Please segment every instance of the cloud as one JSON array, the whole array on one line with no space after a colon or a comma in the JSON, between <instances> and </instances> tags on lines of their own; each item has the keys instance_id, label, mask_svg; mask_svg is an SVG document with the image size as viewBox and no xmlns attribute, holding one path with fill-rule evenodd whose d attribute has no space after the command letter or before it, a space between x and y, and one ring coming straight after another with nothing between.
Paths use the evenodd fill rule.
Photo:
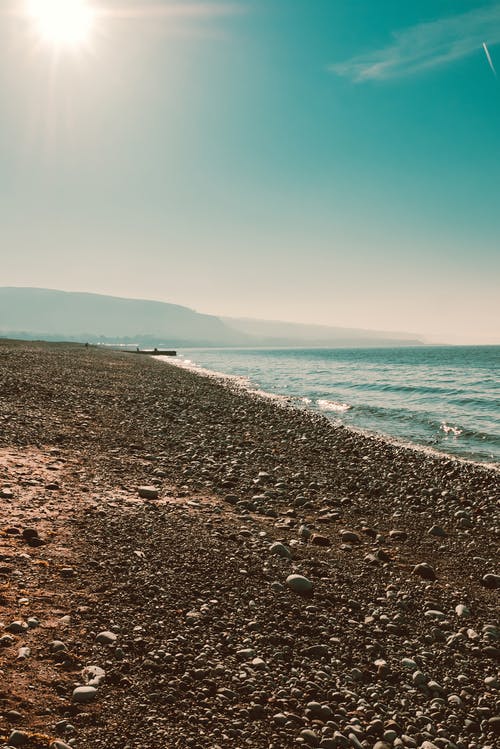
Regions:
<instances>
[{"instance_id":1,"label":"cloud","mask_svg":"<svg viewBox=\"0 0 500 749\"><path fill-rule=\"evenodd\" d=\"M371 80L387 80L406 77L431 70L461 59L483 48L485 38L491 46L500 42L500 2L468 12L417 25L394 33L393 42L383 49L353 57L346 61L329 66L329 70L336 75L348 78L356 82L363 82Z\"/></svg>"}]
</instances>

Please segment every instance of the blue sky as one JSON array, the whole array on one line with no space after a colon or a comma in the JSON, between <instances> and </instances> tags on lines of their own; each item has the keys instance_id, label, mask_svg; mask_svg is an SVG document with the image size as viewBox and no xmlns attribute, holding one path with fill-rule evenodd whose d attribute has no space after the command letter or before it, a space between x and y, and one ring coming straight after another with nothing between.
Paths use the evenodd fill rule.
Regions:
<instances>
[{"instance_id":1,"label":"blue sky","mask_svg":"<svg viewBox=\"0 0 500 749\"><path fill-rule=\"evenodd\" d=\"M188 305L202 312L424 333L431 340L458 342L500 342L498 295L500 226L500 78L500 2L351 0L234 0L230 2L137 2L94 0L100 11L87 47L59 51L37 41L23 12L23 0L7 0L0 20L0 211L1 285L40 286L157 299Z\"/></svg>"}]
</instances>

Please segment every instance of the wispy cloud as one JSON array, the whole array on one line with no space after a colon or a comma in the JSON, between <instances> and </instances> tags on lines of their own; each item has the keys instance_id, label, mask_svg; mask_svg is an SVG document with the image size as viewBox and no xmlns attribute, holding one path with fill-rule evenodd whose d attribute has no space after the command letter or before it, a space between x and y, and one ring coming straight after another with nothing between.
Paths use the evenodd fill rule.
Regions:
<instances>
[{"instance_id":1,"label":"wispy cloud","mask_svg":"<svg viewBox=\"0 0 500 749\"><path fill-rule=\"evenodd\" d=\"M395 33L391 44L373 52L353 57L346 61L329 66L331 73L359 82L374 80L386 80L409 76L449 64L481 50L486 38L490 46L500 42L500 2L468 12L413 26ZM484 49L492 65L487 48Z\"/></svg>"},{"instance_id":2,"label":"wispy cloud","mask_svg":"<svg viewBox=\"0 0 500 749\"><path fill-rule=\"evenodd\" d=\"M486 43L484 41L483 43L483 48L488 62L491 69L495 76L496 77L497 77L497 73L494 65L488 48Z\"/></svg>"}]
</instances>

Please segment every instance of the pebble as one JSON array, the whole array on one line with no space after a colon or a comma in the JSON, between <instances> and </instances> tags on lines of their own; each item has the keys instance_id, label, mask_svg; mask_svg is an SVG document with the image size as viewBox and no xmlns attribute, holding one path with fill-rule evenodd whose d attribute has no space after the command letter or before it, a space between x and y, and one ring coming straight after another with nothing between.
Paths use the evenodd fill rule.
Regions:
<instances>
[{"instance_id":1,"label":"pebble","mask_svg":"<svg viewBox=\"0 0 500 749\"><path fill-rule=\"evenodd\" d=\"M11 623L5 627L5 630L13 634L22 634L28 630L28 624L22 621L18 620Z\"/></svg>"},{"instance_id":2,"label":"pebble","mask_svg":"<svg viewBox=\"0 0 500 749\"><path fill-rule=\"evenodd\" d=\"M305 729L300 732L300 736L308 746L316 747L319 746L320 741L316 733L309 729Z\"/></svg>"},{"instance_id":3,"label":"pebble","mask_svg":"<svg viewBox=\"0 0 500 749\"><path fill-rule=\"evenodd\" d=\"M361 539L357 533L347 530L340 531L340 535L342 542L347 543L359 543Z\"/></svg>"},{"instance_id":4,"label":"pebble","mask_svg":"<svg viewBox=\"0 0 500 749\"><path fill-rule=\"evenodd\" d=\"M424 562L416 565L413 569L413 574L417 575L426 580L432 581L436 580L436 574L434 568L429 564Z\"/></svg>"},{"instance_id":5,"label":"pebble","mask_svg":"<svg viewBox=\"0 0 500 749\"><path fill-rule=\"evenodd\" d=\"M97 689L92 686L81 686L74 689L72 695L72 699L74 702L83 704L88 703L94 700L97 695Z\"/></svg>"},{"instance_id":6,"label":"pebble","mask_svg":"<svg viewBox=\"0 0 500 749\"><path fill-rule=\"evenodd\" d=\"M421 686L426 685L428 680L422 672L423 671L417 670L412 675L412 679L413 683L417 686Z\"/></svg>"},{"instance_id":7,"label":"pebble","mask_svg":"<svg viewBox=\"0 0 500 749\"><path fill-rule=\"evenodd\" d=\"M306 595L311 593L313 589L313 583L307 578L303 576L296 574L292 574L287 577L286 582L289 588L294 592L301 595Z\"/></svg>"},{"instance_id":8,"label":"pebble","mask_svg":"<svg viewBox=\"0 0 500 749\"><path fill-rule=\"evenodd\" d=\"M438 537L446 537L447 535L446 531L440 526L438 525L434 525L429 529L428 534L431 535Z\"/></svg>"},{"instance_id":9,"label":"pebble","mask_svg":"<svg viewBox=\"0 0 500 749\"><path fill-rule=\"evenodd\" d=\"M109 645L115 643L117 640L117 636L114 632L108 631L103 631L98 633L95 639L97 643L105 645Z\"/></svg>"},{"instance_id":10,"label":"pebble","mask_svg":"<svg viewBox=\"0 0 500 749\"><path fill-rule=\"evenodd\" d=\"M283 544L278 542L276 542L270 545L269 550L271 554L276 555L282 558L291 559L292 557L290 550Z\"/></svg>"},{"instance_id":11,"label":"pebble","mask_svg":"<svg viewBox=\"0 0 500 749\"><path fill-rule=\"evenodd\" d=\"M29 740L29 734L23 731L13 730L9 736L8 741L10 746L15 747L21 747L27 744Z\"/></svg>"},{"instance_id":12,"label":"pebble","mask_svg":"<svg viewBox=\"0 0 500 749\"><path fill-rule=\"evenodd\" d=\"M500 588L500 575L495 574L491 573L486 573L482 579L482 583L486 588L491 589L496 589Z\"/></svg>"},{"instance_id":13,"label":"pebble","mask_svg":"<svg viewBox=\"0 0 500 749\"><path fill-rule=\"evenodd\" d=\"M329 538L323 535L317 534L313 534L310 541L312 545L324 547L330 546L331 543Z\"/></svg>"},{"instance_id":14,"label":"pebble","mask_svg":"<svg viewBox=\"0 0 500 749\"><path fill-rule=\"evenodd\" d=\"M138 493L140 498L154 500L159 498L159 491L157 487L144 485L138 488Z\"/></svg>"},{"instance_id":15,"label":"pebble","mask_svg":"<svg viewBox=\"0 0 500 749\"><path fill-rule=\"evenodd\" d=\"M49 643L49 646L52 652L59 652L67 650L67 647L65 643L59 640L54 640Z\"/></svg>"}]
</instances>

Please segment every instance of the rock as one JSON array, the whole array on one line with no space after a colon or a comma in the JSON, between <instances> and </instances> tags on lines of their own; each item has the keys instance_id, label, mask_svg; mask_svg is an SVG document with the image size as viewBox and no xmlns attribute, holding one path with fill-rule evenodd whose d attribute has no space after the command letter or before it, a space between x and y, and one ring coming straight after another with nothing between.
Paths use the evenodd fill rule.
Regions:
<instances>
[{"instance_id":1,"label":"rock","mask_svg":"<svg viewBox=\"0 0 500 749\"><path fill-rule=\"evenodd\" d=\"M357 533L347 530L340 531L340 535L342 542L347 543L360 543L361 540L359 535Z\"/></svg>"},{"instance_id":2,"label":"rock","mask_svg":"<svg viewBox=\"0 0 500 749\"><path fill-rule=\"evenodd\" d=\"M28 624L20 620L18 620L11 623L5 627L5 631L9 632L13 634L22 634L28 630Z\"/></svg>"},{"instance_id":3,"label":"rock","mask_svg":"<svg viewBox=\"0 0 500 749\"><path fill-rule=\"evenodd\" d=\"M412 659L408 658L404 658L401 660L401 664L406 668L412 671L414 671L418 670L418 666L416 662Z\"/></svg>"},{"instance_id":4,"label":"rock","mask_svg":"<svg viewBox=\"0 0 500 749\"><path fill-rule=\"evenodd\" d=\"M10 488L5 487L0 490L0 498L6 499L9 500L13 498L14 497L14 493L13 492Z\"/></svg>"},{"instance_id":5,"label":"rock","mask_svg":"<svg viewBox=\"0 0 500 749\"><path fill-rule=\"evenodd\" d=\"M416 565L413 569L413 574L417 575L426 580L435 581L437 578L433 567L427 563L421 563Z\"/></svg>"},{"instance_id":6,"label":"rock","mask_svg":"<svg viewBox=\"0 0 500 749\"><path fill-rule=\"evenodd\" d=\"M100 686L103 682L105 678L105 672L101 667L94 665L85 667L82 671L82 677L84 681L88 686L92 686L96 687Z\"/></svg>"},{"instance_id":7,"label":"rock","mask_svg":"<svg viewBox=\"0 0 500 749\"><path fill-rule=\"evenodd\" d=\"M117 635L110 631L103 631L96 635L95 641L100 644L107 645L111 645L117 641Z\"/></svg>"},{"instance_id":8,"label":"rock","mask_svg":"<svg viewBox=\"0 0 500 749\"><path fill-rule=\"evenodd\" d=\"M11 732L8 741L9 745L13 747L21 747L27 744L29 740L29 734L23 731L15 730Z\"/></svg>"},{"instance_id":9,"label":"rock","mask_svg":"<svg viewBox=\"0 0 500 749\"><path fill-rule=\"evenodd\" d=\"M247 648L239 650L236 653L237 657L241 660L249 660L255 657L256 653L254 649L250 648Z\"/></svg>"},{"instance_id":10,"label":"rock","mask_svg":"<svg viewBox=\"0 0 500 749\"><path fill-rule=\"evenodd\" d=\"M143 485L138 488L138 493L140 498L154 500L159 498L159 490L154 486L149 486Z\"/></svg>"},{"instance_id":11,"label":"rock","mask_svg":"<svg viewBox=\"0 0 500 749\"><path fill-rule=\"evenodd\" d=\"M321 658L329 656L329 648L325 645L318 644L307 647L304 651L305 655L310 658Z\"/></svg>"},{"instance_id":12,"label":"rock","mask_svg":"<svg viewBox=\"0 0 500 749\"><path fill-rule=\"evenodd\" d=\"M56 740L52 742L51 742L49 746L49 749L73 749L71 746L64 742L60 740Z\"/></svg>"},{"instance_id":13,"label":"rock","mask_svg":"<svg viewBox=\"0 0 500 749\"><path fill-rule=\"evenodd\" d=\"M63 567L65 568L61 568L60 573L61 576L65 578L70 578L74 577L76 573L74 569L69 567Z\"/></svg>"},{"instance_id":14,"label":"rock","mask_svg":"<svg viewBox=\"0 0 500 749\"><path fill-rule=\"evenodd\" d=\"M408 535L405 531L396 529L394 529L389 532L389 536L391 540L398 541L404 541L408 539Z\"/></svg>"},{"instance_id":15,"label":"rock","mask_svg":"<svg viewBox=\"0 0 500 749\"><path fill-rule=\"evenodd\" d=\"M311 595L313 588L313 584L310 580L303 576L296 574L292 574L287 577L286 582L289 588L294 592L300 595Z\"/></svg>"},{"instance_id":16,"label":"rock","mask_svg":"<svg viewBox=\"0 0 500 749\"><path fill-rule=\"evenodd\" d=\"M482 581L483 586L489 589L496 589L500 588L500 576L492 573L488 573L483 576Z\"/></svg>"},{"instance_id":17,"label":"rock","mask_svg":"<svg viewBox=\"0 0 500 749\"><path fill-rule=\"evenodd\" d=\"M320 744L320 740L315 732L309 729L305 729L300 732L300 736L307 745L312 747L316 747Z\"/></svg>"},{"instance_id":18,"label":"rock","mask_svg":"<svg viewBox=\"0 0 500 749\"><path fill-rule=\"evenodd\" d=\"M428 680L425 676L421 671L417 670L412 675L412 680L416 687L417 686L422 686L426 685Z\"/></svg>"},{"instance_id":19,"label":"rock","mask_svg":"<svg viewBox=\"0 0 500 749\"><path fill-rule=\"evenodd\" d=\"M59 640L55 640L49 643L50 650L55 653L67 650L67 647L65 643Z\"/></svg>"},{"instance_id":20,"label":"rock","mask_svg":"<svg viewBox=\"0 0 500 749\"><path fill-rule=\"evenodd\" d=\"M14 644L15 642L15 638L10 635L4 635L0 637L0 647L8 647Z\"/></svg>"},{"instance_id":21,"label":"rock","mask_svg":"<svg viewBox=\"0 0 500 749\"><path fill-rule=\"evenodd\" d=\"M470 616L470 609L464 604L458 604L455 608L455 612L458 618L465 618L469 616Z\"/></svg>"},{"instance_id":22,"label":"rock","mask_svg":"<svg viewBox=\"0 0 500 749\"><path fill-rule=\"evenodd\" d=\"M24 528L22 532L22 537L26 540L39 537L38 531L36 529L32 528Z\"/></svg>"},{"instance_id":23,"label":"rock","mask_svg":"<svg viewBox=\"0 0 500 749\"><path fill-rule=\"evenodd\" d=\"M488 730L491 731L497 735L500 735L500 716L493 716L495 717L490 717L487 724L488 726Z\"/></svg>"},{"instance_id":24,"label":"rock","mask_svg":"<svg viewBox=\"0 0 500 749\"><path fill-rule=\"evenodd\" d=\"M331 544L330 539L327 537L323 535L317 534L313 534L310 540L311 544L318 546L325 547L330 546Z\"/></svg>"},{"instance_id":25,"label":"rock","mask_svg":"<svg viewBox=\"0 0 500 749\"><path fill-rule=\"evenodd\" d=\"M77 703L84 704L88 703L94 700L97 695L97 689L92 686L82 686L74 689L72 695L72 700Z\"/></svg>"},{"instance_id":26,"label":"rock","mask_svg":"<svg viewBox=\"0 0 500 749\"><path fill-rule=\"evenodd\" d=\"M270 545L269 550L271 554L276 555L282 558L291 559L292 557L290 550L286 546L278 542L276 542Z\"/></svg>"},{"instance_id":27,"label":"rock","mask_svg":"<svg viewBox=\"0 0 500 749\"><path fill-rule=\"evenodd\" d=\"M438 537L446 537L447 535L446 531L440 526L438 525L434 525L429 529L428 534L430 535Z\"/></svg>"}]
</instances>

